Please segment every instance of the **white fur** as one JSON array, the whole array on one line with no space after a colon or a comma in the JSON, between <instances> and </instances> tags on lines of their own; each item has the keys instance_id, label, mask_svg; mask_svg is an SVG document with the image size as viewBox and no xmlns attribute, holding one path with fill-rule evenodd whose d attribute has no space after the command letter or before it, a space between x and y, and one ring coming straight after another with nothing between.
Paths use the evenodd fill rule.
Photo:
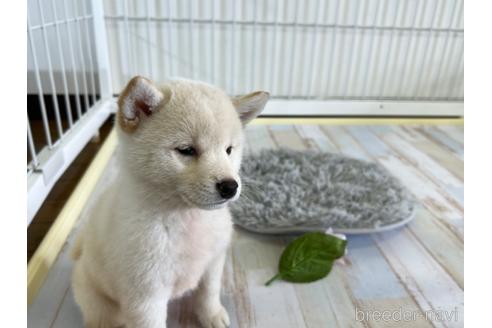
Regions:
<instances>
[{"instance_id":1,"label":"white fur","mask_svg":"<svg viewBox=\"0 0 492 328\"><path fill-rule=\"evenodd\" d=\"M203 327L223 328L229 325L229 316L220 301L221 276L232 229L229 210L216 190L215 184L223 179L235 179L240 184L239 172L242 149L242 123L232 102L224 92L206 84L183 80L171 81L158 88L147 81L137 81L121 102L120 114L132 119L135 109L131 104L143 97L154 104L161 101L165 90L172 95L166 103L154 108L151 116L142 118L134 132L126 132L117 124L120 145L117 154L122 169L96 205L92 216L82 229L73 251L75 262L73 284L75 298L82 311L86 327L101 327L154 328L166 326L166 309L168 301L192 290L196 296L194 309ZM199 156L186 158L175 149L191 145L197 148ZM266 102L269 94L263 93L264 101L251 109L258 113ZM232 154L227 155L226 150L232 144Z\"/></svg>"}]
</instances>

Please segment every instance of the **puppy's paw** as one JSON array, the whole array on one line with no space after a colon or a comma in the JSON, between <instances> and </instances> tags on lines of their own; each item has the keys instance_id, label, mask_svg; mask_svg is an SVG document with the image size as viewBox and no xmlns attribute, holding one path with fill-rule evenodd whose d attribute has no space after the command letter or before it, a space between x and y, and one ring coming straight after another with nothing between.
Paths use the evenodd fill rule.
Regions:
<instances>
[{"instance_id":1,"label":"puppy's paw","mask_svg":"<svg viewBox=\"0 0 492 328\"><path fill-rule=\"evenodd\" d=\"M203 328L225 328L230 326L230 320L228 314L225 308L221 304L219 309L213 312L214 313L208 312L202 312L198 314L198 318Z\"/></svg>"}]
</instances>

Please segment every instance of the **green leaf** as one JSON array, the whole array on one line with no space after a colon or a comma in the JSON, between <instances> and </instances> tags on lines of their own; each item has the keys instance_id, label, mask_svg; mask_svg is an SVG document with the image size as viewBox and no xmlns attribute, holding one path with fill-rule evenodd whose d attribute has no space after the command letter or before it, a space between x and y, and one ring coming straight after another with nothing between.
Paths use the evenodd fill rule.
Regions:
<instances>
[{"instance_id":1,"label":"green leaf","mask_svg":"<svg viewBox=\"0 0 492 328\"><path fill-rule=\"evenodd\" d=\"M270 279L266 284L268 286L275 280L280 278L287 281L294 282L312 282L323 278L328 275L331 270L334 261L344 255L347 241L321 232L313 232L305 234L291 242L284 251L279 262L279 273Z\"/></svg>"}]
</instances>

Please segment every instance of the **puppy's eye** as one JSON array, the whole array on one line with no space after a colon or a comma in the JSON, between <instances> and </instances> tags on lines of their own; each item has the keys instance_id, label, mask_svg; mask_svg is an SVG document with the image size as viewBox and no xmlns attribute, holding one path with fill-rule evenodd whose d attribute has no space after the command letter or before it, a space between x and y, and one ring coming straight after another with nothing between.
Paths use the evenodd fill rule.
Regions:
<instances>
[{"instance_id":1,"label":"puppy's eye","mask_svg":"<svg viewBox=\"0 0 492 328\"><path fill-rule=\"evenodd\" d=\"M232 146L229 146L226 150L226 152L229 156L231 154L232 150Z\"/></svg>"},{"instance_id":2,"label":"puppy's eye","mask_svg":"<svg viewBox=\"0 0 492 328\"><path fill-rule=\"evenodd\" d=\"M191 147L176 148L176 152L177 150L181 155L186 156L196 156L197 154L197 152L195 148L190 146Z\"/></svg>"}]
</instances>

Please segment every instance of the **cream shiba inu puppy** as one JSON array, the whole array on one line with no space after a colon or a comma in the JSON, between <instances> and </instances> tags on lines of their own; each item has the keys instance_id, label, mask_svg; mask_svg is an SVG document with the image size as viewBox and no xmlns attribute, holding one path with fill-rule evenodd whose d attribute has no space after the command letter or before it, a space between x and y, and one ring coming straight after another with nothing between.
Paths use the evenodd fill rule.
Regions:
<instances>
[{"instance_id":1,"label":"cream shiba inu puppy","mask_svg":"<svg viewBox=\"0 0 492 328\"><path fill-rule=\"evenodd\" d=\"M241 186L239 174L243 142L242 127L260 113L270 96L265 92L256 92L242 97L230 98L221 90L203 83L186 80L171 81L159 86L142 77L134 77L119 96L116 127L119 140L118 159L122 169L98 202L89 221L82 228L73 250L74 261L73 288L76 301L80 307L87 327L161 328L166 326L166 310L168 301L193 289L196 316L204 327L222 328L229 325L229 316L220 301L221 276L232 229L230 213L226 205L239 197Z\"/></svg>"}]
</instances>

